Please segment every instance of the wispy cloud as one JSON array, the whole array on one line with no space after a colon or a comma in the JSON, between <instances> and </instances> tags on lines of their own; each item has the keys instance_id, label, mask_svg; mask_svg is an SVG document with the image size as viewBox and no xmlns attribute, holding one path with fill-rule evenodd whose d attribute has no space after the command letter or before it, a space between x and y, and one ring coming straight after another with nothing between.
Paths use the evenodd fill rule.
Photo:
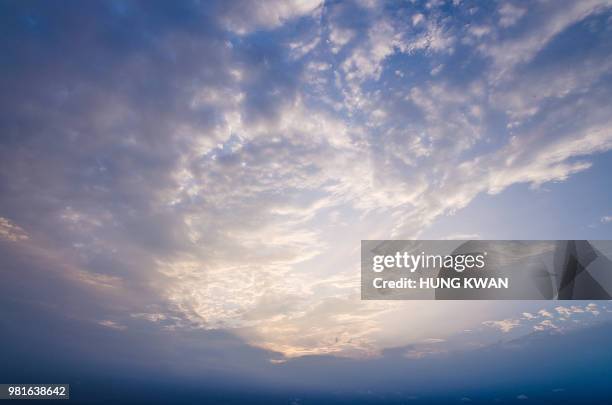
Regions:
<instances>
[{"instance_id":1,"label":"wispy cloud","mask_svg":"<svg viewBox=\"0 0 612 405\"><path fill-rule=\"evenodd\" d=\"M111 320L102 320L97 323L100 325L109 328L119 330L123 330L127 329L127 327L115 321Z\"/></svg>"}]
</instances>

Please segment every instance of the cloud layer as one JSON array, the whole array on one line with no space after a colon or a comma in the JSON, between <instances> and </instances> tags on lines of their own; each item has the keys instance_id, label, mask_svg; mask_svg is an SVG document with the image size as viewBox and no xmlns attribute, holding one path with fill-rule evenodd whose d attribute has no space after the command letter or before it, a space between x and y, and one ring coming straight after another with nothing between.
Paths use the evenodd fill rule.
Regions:
<instances>
[{"instance_id":1,"label":"cloud layer","mask_svg":"<svg viewBox=\"0 0 612 405\"><path fill-rule=\"evenodd\" d=\"M497 194L518 183L536 187L566 179L591 167L591 156L612 150L610 1L571 2L539 2L531 8L520 2L415 2L404 5L372 1L325 3L320 1L168 3L161 2L97 3L60 8L45 4L9 2L2 5L2 44L7 62L2 67L0 167L0 234L14 284L21 267L29 265L32 285L43 281L43 274L87 291L92 287L106 298L79 316L119 330L136 317L171 328L194 327L229 329L254 343L290 354L321 353L370 353L401 338L383 332L388 322L416 309L415 305L358 302L358 240L418 236L439 218L462 209L483 193ZM426 338L449 307L425 307L409 332L403 339ZM487 309L475 304L448 329L487 320ZM47 304L70 299L41 294L39 287L31 286L38 300ZM493 324L511 330L510 323Z\"/></svg>"}]
</instances>

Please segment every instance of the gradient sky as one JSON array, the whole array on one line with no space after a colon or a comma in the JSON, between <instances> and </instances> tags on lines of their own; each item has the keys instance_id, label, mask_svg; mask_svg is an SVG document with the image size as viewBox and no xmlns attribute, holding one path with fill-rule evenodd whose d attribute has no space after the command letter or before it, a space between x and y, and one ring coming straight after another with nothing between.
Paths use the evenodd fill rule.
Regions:
<instances>
[{"instance_id":1,"label":"gradient sky","mask_svg":"<svg viewBox=\"0 0 612 405\"><path fill-rule=\"evenodd\" d=\"M103 342L108 333L182 341L183 334L198 333L199 350L230 354L235 342L258 359L274 365L308 354L372 359L395 347L409 347L407 357L414 358L456 347L479 347L514 334L581 328L611 317L607 303L501 302L362 302L359 298L359 240L364 239L416 238L439 239L612 239L612 0L469 1L464 0L324 2L320 0L270 1L0 1L0 6L0 191L1 309L6 319L57 319ZM228 361L218 368L231 372L243 367ZM181 367L191 370L190 357L184 356Z\"/></svg>"}]
</instances>

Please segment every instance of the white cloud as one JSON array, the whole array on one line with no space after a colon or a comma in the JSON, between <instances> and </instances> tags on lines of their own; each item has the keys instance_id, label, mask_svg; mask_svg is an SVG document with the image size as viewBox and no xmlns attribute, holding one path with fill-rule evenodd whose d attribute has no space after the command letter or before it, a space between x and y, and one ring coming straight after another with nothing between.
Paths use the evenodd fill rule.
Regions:
<instances>
[{"instance_id":1,"label":"white cloud","mask_svg":"<svg viewBox=\"0 0 612 405\"><path fill-rule=\"evenodd\" d=\"M423 14L421 13L415 13L411 18L413 27L414 26L416 26L420 24L425 21L425 18Z\"/></svg>"},{"instance_id":2,"label":"white cloud","mask_svg":"<svg viewBox=\"0 0 612 405\"><path fill-rule=\"evenodd\" d=\"M601 313L600 312L598 305L594 303L590 303L585 307L585 311L590 313L594 315L595 316L597 316Z\"/></svg>"},{"instance_id":3,"label":"white cloud","mask_svg":"<svg viewBox=\"0 0 612 405\"><path fill-rule=\"evenodd\" d=\"M424 51L436 53L452 53L454 49L453 48L456 38L449 33L444 27L443 25L435 21L429 21L426 26L426 30L412 39L407 40L402 47L403 52L413 53L417 51Z\"/></svg>"},{"instance_id":4,"label":"white cloud","mask_svg":"<svg viewBox=\"0 0 612 405\"><path fill-rule=\"evenodd\" d=\"M553 329L558 329L558 325L557 327L551 320L545 320L533 326L533 329L537 331L541 331Z\"/></svg>"},{"instance_id":5,"label":"white cloud","mask_svg":"<svg viewBox=\"0 0 612 405\"><path fill-rule=\"evenodd\" d=\"M13 242L24 241L29 239L29 237L23 229L6 218L0 216L0 239L4 239Z\"/></svg>"},{"instance_id":6,"label":"white cloud","mask_svg":"<svg viewBox=\"0 0 612 405\"><path fill-rule=\"evenodd\" d=\"M564 7L560 7L556 4L542 2L540 12L546 15L539 19L539 23L531 26L525 30L517 37L513 37L504 41L483 43L480 48L486 54L493 58L496 69L492 76L495 80L499 80L505 75L510 74L518 64L525 63L529 61L547 44L561 32L570 26L599 11L604 7L609 7L612 3L608 0L587 0L578 2L566 2ZM506 23L514 22L514 19L505 19Z\"/></svg>"},{"instance_id":7,"label":"white cloud","mask_svg":"<svg viewBox=\"0 0 612 405\"><path fill-rule=\"evenodd\" d=\"M553 318L553 314L548 311L544 309L543 309L539 311L538 310L538 315L543 316L541 317Z\"/></svg>"},{"instance_id":8,"label":"white cloud","mask_svg":"<svg viewBox=\"0 0 612 405\"><path fill-rule=\"evenodd\" d=\"M423 343L442 343L446 341L445 339L435 338L428 338L423 341Z\"/></svg>"},{"instance_id":9,"label":"white cloud","mask_svg":"<svg viewBox=\"0 0 612 405\"><path fill-rule=\"evenodd\" d=\"M559 315L563 317L568 318L572 316L573 314L584 313L585 311L586 310L581 307L577 306L573 305L574 306L567 307L561 306L555 307L555 309Z\"/></svg>"},{"instance_id":10,"label":"white cloud","mask_svg":"<svg viewBox=\"0 0 612 405\"><path fill-rule=\"evenodd\" d=\"M158 322L166 320L168 318L166 314L160 313L134 313L130 315L134 318L140 319L144 319L151 322Z\"/></svg>"},{"instance_id":11,"label":"white cloud","mask_svg":"<svg viewBox=\"0 0 612 405\"><path fill-rule=\"evenodd\" d=\"M353 52L342 64L342 68L346 76L348 81L356 80L360 81L371 78L378 79L382 70L382 62L390 55L395 52L395 48L402 44L400 34L397 33L389 21L385 20L380 20L371 27L368 32L368 38L364 44L355 48Z\"/></svg>"},{"instance_id":12,"label":"white cloud","mask_svg":"<svg viewBox=\"0 0 612 405\"><path fill-rule=\"evenodd\" d=\"M109 320L102 320L97 323L100 325L109 328L119 330L126 330L127 328L126 326L119 323L115 321Z\"/></svg>"},{"instance_id":13,"label":"white cloud","mask_svg":"<svg viewBox=\"0 0 612 405\"><path fill-rule=\"evenodd\" d=\"M498 329L503 332L506 333L510 332L513 329L519 326L521 322L517 319L503 319L505 320L493 321L487 321L483 322L484 325L492 327Z\"/></svg>"},{"instance_id":14,"label":"white cloud","mask_svg":"<svg viewBox=\"0 0 612 405\"><path fill-rule=\"evenodd\" d=\"M305 16L313 16L321 6L323 2L322 0L270 0L263 2L255 2L248 0L240 0L242 1L225 2L221 14L223 20L227 28L239 34L244 35L261 28L266 29L270 29L278 27L290 20Z\"/></svg>"},{"instance_id":15,"label":"white cloud","mask_svg":"<svg viewBox=\"0 0 612 405\"><path fill-rule=\"evenodd\" d=\"M337 53L350 41L355 37L355 32L351 29L346 29L334 26L330 30L329 36L329 40L332 45L331 50L333 53Z\"/></svg>"},{"instance_id":16,"label":"white cloud","mask_svg":"<svg viewBox=\"0 0 612 405\"><path fill-rule=\"evenodd\" d=\"M312 51L316 48L320 41L320 37L316 37L308 41L303 41L293 42L289 44L291 51L291 55L293 59L299 59L303 57Z\"/></svg>"},{"instance_id":17,"label":"white cloud","mask_svg":"<svg viewBox=\"0 0 612 405\"><path fill-rule=\"evenodd\" d=\"M524 16L527 11L526 9L517 6L509 2L506 2L501 5L498 10L500 17L499 22L500 26L506 28L511 26L515 24Z\"/></svg>"},{"instance_id":18,"label":"white cloud","mask_svg":"<svg viewBox=\"0 0 612 405\"><path fill-rule=\"evenodd\" d=\"M491 28L487 26L479 26L475 25L469 27L468 31L470 34L478 38L480 38L487 35L491 33Z\"/></svg>"}]
</instances>

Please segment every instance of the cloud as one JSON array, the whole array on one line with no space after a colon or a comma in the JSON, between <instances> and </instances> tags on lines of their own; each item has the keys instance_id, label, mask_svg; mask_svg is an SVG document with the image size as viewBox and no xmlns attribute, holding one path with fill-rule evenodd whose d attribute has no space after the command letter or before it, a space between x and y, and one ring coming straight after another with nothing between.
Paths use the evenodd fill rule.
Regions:
<instances>
[{"instance_id":1,"label":"cloud","mask_svg":"<svg viewBox=\"0 0 612 405\"><path fill-rule=\"evenodd\" d=\"M603 216L600 221L603 223L608 223L612 222L612 216Z\"/></svg>"},{"instance_id":2,"label":"cloud","mask_svg":"<svg viewBox=\"0 0 612 405\"><path fill-rule=\"evenodd\" d=\"M538 310L538 315L542 316L543 317L552 318L553 316L550 312L544 309L543 309L539 311Z\"/></svg>"},{"instance_id":3,"label":"cloud","mask_svg":"<svg viewBox=\"0 0 612 405\"><path fill-rule=\"evenodd\" d=\"M402 41L396 32L391 22L381 18L381 20L374 22L367 32L367 38L362 45L355 48L350 56L342 62L342 70L344 71L346 80L350 82L355 81L359 82L371 78L378 79L382 71L382 62L389 56L394 53L396 47L402 46Z\"/></svg>"},{"instance_id":4,"label":"cloud","mask_svg":"<svg viewBox=\"0 0 612 405\"><path fill-rule=\"evenodd\" d=\"M258 29L272 29L280 26L291 20L305 16L313 16L317 10L322 6L323 0L312 0L268 1L264 3L259 3L246 0L241 1L221 2L219 7L220 15L226 26L230 30L242 35L244 35Z\"/></svg>"},{"instance_id":5,"label":"cloud","mask_svg":"<svg viewBox=\"0 0 612 405\"><path fill-rule=\"evenodd\" d=\"M28 240L30 238L24 230L7 219L3 217L0 217L0 238L13 242Z\"/></svg>"},{"instance_id":6,"label":"cloud","mask_svg":"<svg viewBox=\"0 0 612 405\"><path fill-rule=\"evenodd\" d=\"M586 311L581 307L577 306L573 305L574 306L568 307L561 306L555 307L555 309L560 316L564 317L570 317L574 314L580 313L584 313Z\"/></svg>"},{"instance_id":7,"label":"cloud","mask_svg":"<svg viewBox=\"0 0 612 405\"><path fill-rule=\"evenodd\" d=\"M498 12L500 16L499 22L500 26L506 28L511 26L515 24L526 14L527 10L524 8L519 7L509 2L505 2L499 7Z\"/></svg>"},{"instance_id":8,"label":"cloud","mask_svg":"<svg viewBox=\"0 0 612 405\"><path fill-rule=\"evenodd\" d=\"M100 325L108 328L120 330L124 330L128 328L127 327L116 322L111 320L102 320L97 323Z\"/></svg>"},{"instance_id":9,"label":"cloud","mask_svg":"<svg viewBox=\"0 0 612 405\"><path fill-rule=\"evenodd\" d=\"M516 319L504 319L506 320L494 321L489 321L483 322L484 325L492 327L498 329L503 332L506 333L510 332L513 329L519 326L520 325L520 321Z\"/></svg>"},{"instance_id":10,"label":"cloud","mask_svg":"<svg viewBox=\"0 0 612 405\"><path fill-rule=\"evenodd\" d=\"M510 36L508 39L493 43L482 44L480 48L484 53L493 59L495 68L493 77L497 80L511 73L518 64L526 63L531 60L554 38L561 32L592 14L600 12L611 5L608 0L590 0L582 2L568 2L564 3L566 7L560 7L559 3L553 5L544 3L530 12L532 16L532 23L515 36ZM500 11L504 8L506 15L500 19L506 24L513 23L518 11L502 6ZM547 18L543 18L543 14L547 14Z\"/></svg>"},{"instance_id":11,"label":"cloud","mask_svg":"<svg viewBox=\"0 0 612 405\"><path fill-rule=\"evenodd\" d=\"M533 326L533 329L537 331L543 331L549 329L558 329L558 327L550 320L544 320Z\"/></svg>"},{"instance_id":12,"label":"cloud","mask_svg":"<svg viewBox=\"0 0 612 405\"><path fill-rule=\"evenodd\" d=\"M6 250L13 286L21 269L27 266L32 275L29 293L84 318L111 320L121 325L156 324L170 328L228 329L257 345L296 355L318 353L370 355L391 341L426 339L442 327L431 320L449 308L359 301L357 239L419 236L439 219L467 207L482 193L497 194L519 183L537 187L592 168L591 156L612 150L612 125L608 109L611 88L605 79L611 68L606 28L596 19L606 13L606 3L589 1L553 7L549 1L521 14L505 3L498 9L501 27L464 9L448 16L436 3L419 10L383 7L375 2L323 4L319 1L264 3L247 1L142 7L136 3L122 10L106 5L60 13L55 7L20 4L13 10L20 23L2 24L15 30L1 40L11 60L2 70L0 162L0 238L14 243ZM484 303L477 303L446 329L464 330L492 317ZM589 31L587 51L565 47L559 64L554 41L578 40ZM388 325L418 307L418 325L400 333ZM55 297L41 290L44 282L59 283L65 282L70 293ZM71 303L91 293L100 303L91 307L72 309ZM485 324L507 333L522 321L507 319ZM49 31L42 35L26 22L34 18ZM477 234L450 230L444 234L474 238Z\"/></svg>"},{"instance_id":13,"label":"cloud","mask_svg":"<svg viewBox=\"0 0 612 405\"><path fill-rule=\"evenodd\" d=\"M416 13L411 17L412 23L413 27L414 26L418 25L424 21L425 21L425 18L423 14L421 13Z\"/></svg>"},{"instance_id":14,"label":"cloud","mask_svg":"<svg viewBox=\"0 0 612 405\"><path fill-rule=\"evenodd\" d=\"M331 51L334 53L338 53L345 45L355 37L355 32L350 29L345 29L338 27L334 26L330 29L329 36L329 40L332 45Z\"/></svg>"},{"instance_id":15,"label":"cloud","mask_svg":"<svg viewBox=\"0 0 612 405\"><path fill-rule=\"evenodd\" d=\"M135 313L130 315L134 318L143 319L147 320L151 322L158 322L163 321L167 319L167 315L166 315L162 313Z\"/></svg>"},{"instance_id":16,"label":"cloud","mask_svg":"<svg viewBox=\"0 0 612 405\"><path fill-rule=\"evenodd\" d=\"M594 315L594 316L598 316L600 313L600 311L598 305L594 303L589 303L585 308L586 312L588 312Z\"/></svg>"},{"instance_id":17,"label":"cloud","mask_svg":"<svg viewBox=\"0 0 612 405\"><path fill-rule=\"evenodd\" d=\"M536 314L529 312L523 312L520 317L513 317L495 321L486 321L481 324L498 330L504 333L508 333L520 327L520 332L529 329L540 332L547 331L556 331L566 333L572 329L584 327L596 322L593 317L601 316L602 308L593 302L585 305L576 304L578 305L564 306L560 305L546 309L539 309Z\"/></svg>"}]
</instances>

